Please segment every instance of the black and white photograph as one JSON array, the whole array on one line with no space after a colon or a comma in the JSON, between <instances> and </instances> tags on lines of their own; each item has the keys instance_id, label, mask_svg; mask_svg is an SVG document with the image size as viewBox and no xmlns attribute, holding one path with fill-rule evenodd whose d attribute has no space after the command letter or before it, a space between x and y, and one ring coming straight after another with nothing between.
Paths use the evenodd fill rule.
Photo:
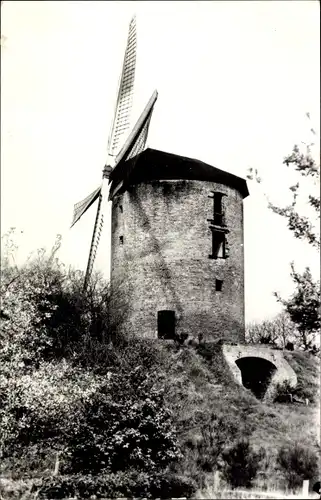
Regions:
<instances>
[{"instance_id":1,"label":"black and white photograph","mask_svg":"<svg viewBox=\"0 0 321 500\"><path fill-rule=\"evenodd\" d=\"M110 500L321 499L320 375L320 2L316 0L23 0L1 0L1 232L0 333L0 500Z\"/></svg>"}]
</instances>

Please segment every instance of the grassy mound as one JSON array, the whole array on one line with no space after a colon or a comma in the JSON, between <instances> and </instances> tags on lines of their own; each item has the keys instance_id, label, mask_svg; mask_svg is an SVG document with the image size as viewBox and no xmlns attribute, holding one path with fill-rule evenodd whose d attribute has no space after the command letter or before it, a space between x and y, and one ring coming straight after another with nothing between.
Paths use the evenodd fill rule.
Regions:
<instances>
[{"instance_id":1,"label":"grassy mound","mask_svg":"<svg viewBox=\"0 0 321 500\"><path fill-rule=\"evenodd\" d=\"M297 404L286 404L258 401L251 392L236 382L222 354L222 346L218 343L193 347L187 346L178 348L170 344L157 343L157 349L161 352L167 376L167 387L166 396L167 402L173 413L179 434L179 440L183 450L184 458L179 467L179 472L189 474L200 481L200 467L208 460L219 461L220 451L232 442L240 438L248 437L254 449L265 448L266 457L262 464L259 476L264 484L270 483L274 487L284 487L282 475L277 471L275 464L277 452L283 446L300 442L318 452L319 412L318 404L319 374L319 359L306 352L286 352L285 357L297 374L299 395L310 398L309 406ZM199 445L206 440L209 442L208 449ZM211 445L216 448L217 454L210 449Z\"/></svg>"}]
</instances>

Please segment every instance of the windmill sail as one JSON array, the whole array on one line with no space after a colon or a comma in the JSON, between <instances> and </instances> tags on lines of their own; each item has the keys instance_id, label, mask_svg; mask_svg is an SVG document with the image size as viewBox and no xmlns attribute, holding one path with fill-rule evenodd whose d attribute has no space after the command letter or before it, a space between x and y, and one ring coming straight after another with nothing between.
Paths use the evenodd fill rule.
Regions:
<instances>
[{"instance_id":1,"label":"windmill sail","mask_svg":"<svg viewBox=\"0 0 321 500\"><path fill-rule=\"evenodd\" d=\"M95 259L104 222L104 211L107 198L108 182L108 178L113 176L113 169L119 171L119 164L123 165L126 160L133 159L133 164L136 163L137 156L144 148L146 143L149 125L154 105L157 98L157 92L155 91L124 145L120 150L121 141L128 130L130 126L130 119L133 97L136 62L136 22L135 17L130 22L126 48L116 104L116 107L109 137L107 151L108 155L103 174L103 180L101 186L86 198L75 205L72 227L94 202L97 198L99 199L87 266L85 275L84 288L86 289L92 272ZM114 187L112 184L112 196L120 189L123 183L128 177L134 165L131 165L130 169L124 170L124 174L121 181ZM114 169L110 165L114 165Z\"/></svg>"},{"instance_id":2,"label":"windmill sail","mask_svg":"<svg viewBox=\"0 0 321 500\"><path fill-rule=\"evenodd\" d=\"M108 142L108 152L107 165L111 157L115 156L119 148L119 142L130 126L130 117L132 105L134 88L136 61L136 49L137 45L136 28L136 20L134 16L130 23L124 60L120 81L115 113ZM86 288L91 275L95 259L104 222L104 210L107 199L106 192L108 188L106 181L109 175L105 172L103 176L103 180L99 196L99 200L87 266L85 277L84 288Z\"/></svg>"},{"instance_id":3,"label":"windmill sail","mask_svg":"<svg viewBox=\"0 0 321 500\"><path fill-rule=\"evenodd\" d=\"M119 148L119 143L122 136L130 128L130 116L132 105L134 86L136 59L137 36L136 35L136 20L134 15L131 21L129 27L127 42L122 70L120 78L119 88L114 118L112 122L111 131L108 142L108 156L114 156ZM74 212L71 227L78 221L100 195L101 187L100 187L80 202L74 205Z\"/></svg>"},{"instance_id":4,"label":"windmill sail","mask_svg":"<svg viewBox=\"0 0 321 500\"><path fill-rule=\"evenodd\" d=\"M109 179L113 182L114 172L118 170L117 166L126 161L135 157L144 150L146 144L149 126L154 106L158 96L157 90L154 92L148 103L128 138L122 149L119 153L116 159L116 165ZM109 198L110 200L119 191L135 166L135 160L124 171L122 176L123 180L116 185L111 187Z\"/></svg>"},{"instance_id":5,"label":"windmill sail","mask_svg":"<svg viewBox=\"0 0 321 500\"><path fill-rule=\"evenodd\" d=\"M73 220L71 226L72 227L81 217L86 211L95 201L99 196L101 190L101 186L83 200L82 201L75 204L74 207Z\"/></svg>"},{"instance_id":6,"label":"windmill sail","mask_svg":"<svg viewBox=\"0 0 321 500\"><path fill-rule=\"evenodd\" d=\"M130 117L133 99L136 62L137 35L136 37L136 19L134 16L130 23L126 48L120 81L115 113L108 142L108 154L111 156L115 156L119 148L120 141L122 137L130 127Z\"/></svg>"},{"instance_id":7,"label":"windmill sail","mask_svg":"<svg viewBox=\"0 0 321 500\"><path fill-rule=\"evenodd\" d=\"M106 183L103 183L100 191L96 217L93 232L88 261L85 275L84 288L85 289L87 288L88 282L92 272L94 263L96 256L97 251L104 222L104 203L106 198L103 191L107 188Z\"/></svg>"}]
</instances>

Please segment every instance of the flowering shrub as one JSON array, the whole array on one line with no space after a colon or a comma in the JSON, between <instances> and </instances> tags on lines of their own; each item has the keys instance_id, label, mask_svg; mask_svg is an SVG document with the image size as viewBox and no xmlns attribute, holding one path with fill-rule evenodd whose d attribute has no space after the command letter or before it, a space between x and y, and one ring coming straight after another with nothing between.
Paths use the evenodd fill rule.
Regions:
<instances>
[{"instance_id":1,"label":"flowering shrub","mask_svg":"<svg viewBox=\"0 0 321 500\"><path fill-rule=\"evenodd\" d=\"M171 462L177 460L180 456L175 433L171 423L171 414L165 406L163 399L163 388L156 388L151 377L144 379L137 383L138 367L127 373L114 373L107 382L103 383L91 398L86 401L77 419L70 430L69 449L64 469L67 472L77 472L96 473L102 470L116 471L125 470L134 467L139 470L152 472L166 468Z\"/></svg>"},{"instance_id":2,"label":"flowering shrub","mask_svg":"<svg viewBox=\"0 0 321 500\"><path fill-rule=\"evenodd\" d=\"M10 262L10 239L3 259L1 287L2 300L1 309L0 382L0 457L11 462L15 468L27 450L56 451L59 455L59 472L73 474L126 471L132 468L150 474L167 469L169 464L180 457L175 431L171 423L171 414L164 402L164 384L157 360L157 350L139 343L129 345L125 340L116 346L111 343L113 336L109 321L109 288L99 277L94 277L87 292L82 291L83 273L65 269L54 256L60 244L59 238L48 258L42 249L36 257L20 269Z\"/></svg>"}]
</instances>

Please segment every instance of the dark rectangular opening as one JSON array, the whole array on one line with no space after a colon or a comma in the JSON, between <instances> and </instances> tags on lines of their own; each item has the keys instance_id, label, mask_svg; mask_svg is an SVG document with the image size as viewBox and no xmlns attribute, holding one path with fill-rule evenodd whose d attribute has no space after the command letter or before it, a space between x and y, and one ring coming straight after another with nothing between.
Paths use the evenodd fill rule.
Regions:
<instances>
[{"instance_id":1,"label":"dark rectangular opening","mask_svg":"<svg viewBox=\"0 0 321 500\"><path fill-rule=\"evenodd\" d=\"M175 311L169 310L162 310L158 312L157 324L158 332L158 338L163 339L175 339Z\"/></svg>"},{"instance_id":2,"label":"dark rectangular opening","mask_svg":"<svg viewBox=\"0 0 321 500\"><path fill-rule=\"evenodd\" d=\"M124 240L123 237L124 236L119 236L119 241L122 246Z\"/></svg>"},{"instance_id":3,"label":"dark rectangular opening","mask_svg":"<svg viewBox=\"0 0 321 500\"><path fill-rule=\"evenodd\" d=\"M216 291L222 291L223 281L223 280L216 279Z\"/></svg>"},{"instance_id":4,"label":"dark rectangular opening","mask_svg":"<svg viewBox=\"0 0 321 500\"><path fill-rule=\"evenodd\" d=\"M226 258L226 246L225 233L222 231L216 230L213 228L211 228L212 234L212 254L208 256L213 259L222 258Z\"/></svg>"},{"instance_id":5,"label":"dark rectangular opening","mask_svg":"<svg viewBox=\"0 0 321 500\"><path fill-rule=\"evenodd\" d=\"M123 207L121 204L119 207L121 213L123 213Z\"/></svg>"},{"instance_id":6,"label":"dark rectangular opening","mask_svg":"<svg viewBox=\"0 0 321 500\"><path fill-rule=\"evenodd\" d=\"M223 193L214 193L214 224L218 225L222 225L223 221L222 202Z\"/></svg>"},{"instance_id":7,"label":"dark rectangular opening","mask_svg":"<svg viewBox=\"0 0 321 500\"><path fill-rule=\"evenodd\" d=\"M225 216L223 204L223 196L225 196L225 194L220 192L212 192L212 196L209 197L213 199L213 217L212 219L208 219L211 223L217 226L225 226Z\"/></svg>"}]
</instances>

